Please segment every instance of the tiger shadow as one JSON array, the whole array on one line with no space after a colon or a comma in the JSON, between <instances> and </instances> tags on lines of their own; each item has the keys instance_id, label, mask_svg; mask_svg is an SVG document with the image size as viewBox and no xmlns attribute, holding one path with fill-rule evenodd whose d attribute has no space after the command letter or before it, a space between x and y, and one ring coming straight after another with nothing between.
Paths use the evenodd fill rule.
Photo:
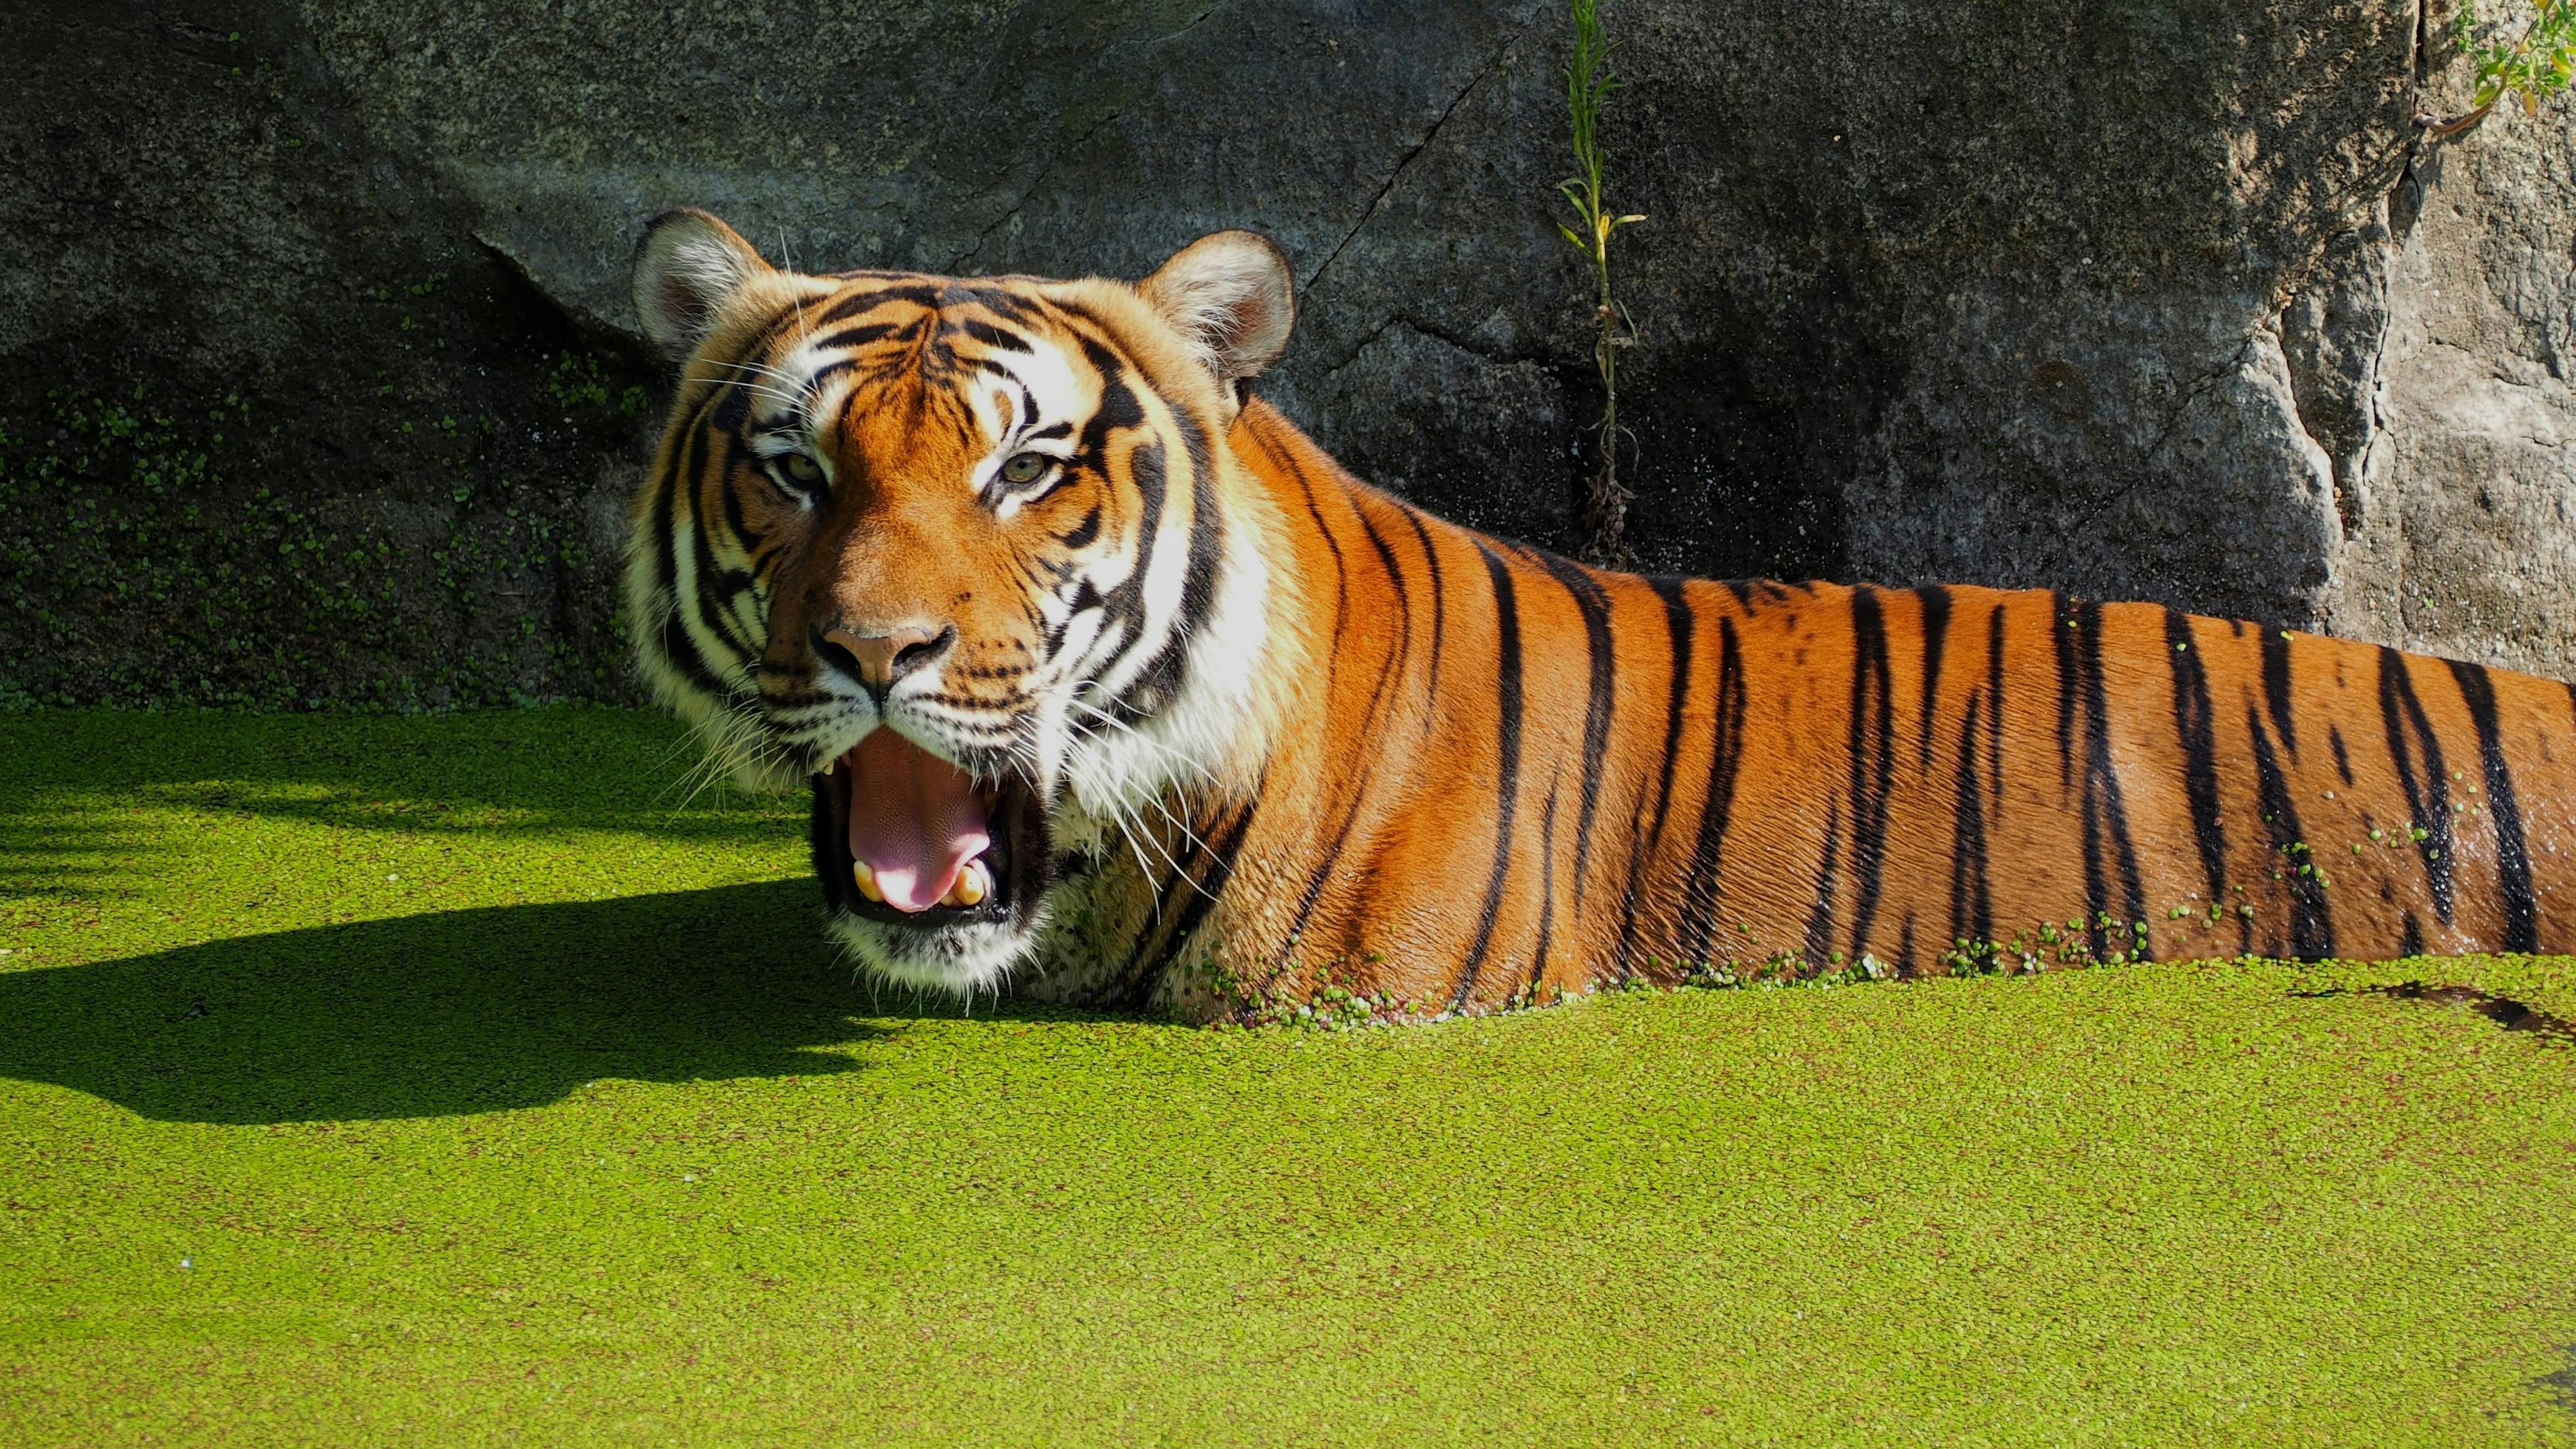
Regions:
<instances>
[{"instance_id":1,"label":"tiger shadow","mask_svg":"<svg viewBox=\"0 0 2576 1449\"><path fill-rule=\"evenodd\" d=\"M958 1014L955 1004L889 994L879 1003L819 937L811 881L789 880L647 896L460 910L235 938L116 960L0 973L0 1076L73 1088L157 1120L233 1124L424 1117L547 1105L597 1078L661 1081L828 1075L862 1068L850 1049L900 1028L857 1017ZM1004 1003L1003 1016L1070 1017L1072 1012Z\"/></svg>"}]
</instances>

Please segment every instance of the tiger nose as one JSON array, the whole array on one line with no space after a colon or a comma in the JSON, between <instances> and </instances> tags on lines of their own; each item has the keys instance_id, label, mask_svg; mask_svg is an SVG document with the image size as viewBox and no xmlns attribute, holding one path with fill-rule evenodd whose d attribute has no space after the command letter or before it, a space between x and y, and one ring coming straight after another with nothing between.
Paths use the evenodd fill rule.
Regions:
<instances>
[{"instance_id":1,"label":"tiger nose","mask_svg":"<svg viewBox=\"0 0 2576 1449\"><path fill-rule=\"evenodd\" d=\"M826 630L822 637L829 650L845 655L843 662L871 692L881 695L897 680L939 658L953 644L957 633L952 625L934 632L920 625L906 625L883 633L866 633L843 626Z\"/></svg>"}]
</instances>

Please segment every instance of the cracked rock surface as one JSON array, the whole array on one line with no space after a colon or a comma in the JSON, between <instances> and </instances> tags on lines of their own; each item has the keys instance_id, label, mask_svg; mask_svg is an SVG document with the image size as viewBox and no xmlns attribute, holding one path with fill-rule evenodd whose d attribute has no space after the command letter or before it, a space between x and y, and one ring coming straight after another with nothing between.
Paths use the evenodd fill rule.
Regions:
<instances>
[{"instance_id":1,"label":"cracked rock surface","mask_svg":"<svg viewBox=\"0 0 2576 1449\"><path fill-rule=\"evenodd\" d=\"M238 0L178 19L139 7L62 7L32 21L30 82L0 102L0 149L26 183L0 194L0 491L0 697L419 703L625 694L610 601L621 497L645 455L658 382L633 340L623 269L641 221L668 205L704 205L796 264L1136 276L1204 230L1249 225L1282 243L1304 283L1298 338L1265 390L1362 475L1475 524L1571 551L1593 414L1585 275L1556 232L1566 37L1556 4L1221 0L924 6L606 0L487 13L411 0L330 5ZM2438 43L2449 11L2386 0L2171 0L2029 8L1876 0L1622 0L1608 8L1627 81L1607 126L1615 201L1652 219L1621 235L1620 291L1641 325L1621 404L1634 436L1632 539L1647 566L1691 572L2042 585L2320 628L2552 673L2576 673L2576 418L2564 368L2576 345L2576 105L2424 143L2412 118L2461 109L2468 68ZM130 399L137 386L206 467L158 493L64 414L65 399Z\"/></svg>"}]
</instances>

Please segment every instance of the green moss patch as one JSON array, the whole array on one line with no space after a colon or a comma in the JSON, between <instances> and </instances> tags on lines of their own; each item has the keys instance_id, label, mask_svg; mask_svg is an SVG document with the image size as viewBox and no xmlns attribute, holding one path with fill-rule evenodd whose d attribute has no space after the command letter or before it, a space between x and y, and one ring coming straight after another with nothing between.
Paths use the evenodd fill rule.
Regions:
<instances>
[{"instance_id":1,"label":"green moss patch","mask_svg":"<svg viewBox=\"0 0 2576 1449\"><path fill-rule=\"evenodd\" d=\"M2576 1017L2576 961L2524 957L2323 968L2225 962L1852 987L1622 995L1508 1017L1393 1030L1206 1032L1140 1020L875 998L817 938L798 805L685 795L686 745L654 716L569 708L423 718L27 713L0 717L0 1441L16 1443L1517 1443L2576 1444L2576 1050L2458 1005L2361 989L2409 980L2464 985Z\"/></svg>"}]
</instances>

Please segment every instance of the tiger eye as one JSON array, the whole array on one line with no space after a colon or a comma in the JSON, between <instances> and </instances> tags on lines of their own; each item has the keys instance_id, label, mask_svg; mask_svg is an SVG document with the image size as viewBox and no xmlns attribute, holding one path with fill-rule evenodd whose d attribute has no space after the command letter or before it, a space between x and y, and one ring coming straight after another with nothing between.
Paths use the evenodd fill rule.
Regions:
<instances>
[{"instance_id":1,"label":"tiger eye","mask_svg":"<svg viewBox=\"0 0 2576 1449\"><path fill-rule=\"evenodd\" d=\"M784 457L784 468L788 475L797 482L809 484L821 481L822 471L817 461L804 453L791 453Z\"/></svg>"},{"instance_id":2,"label":"tiger eye","mask_svg":"<svg viewBox=\"0 0 2576 1449\"><path fill-rule=\"evenodd\" d=\"M1015 484L1024 484L1037 480L1046 470L1050 461L1045 455L1034 452L1022 452L1007 459L1002 466L1001 475L1005 481Z\"/></svg>"}]
</instances>

